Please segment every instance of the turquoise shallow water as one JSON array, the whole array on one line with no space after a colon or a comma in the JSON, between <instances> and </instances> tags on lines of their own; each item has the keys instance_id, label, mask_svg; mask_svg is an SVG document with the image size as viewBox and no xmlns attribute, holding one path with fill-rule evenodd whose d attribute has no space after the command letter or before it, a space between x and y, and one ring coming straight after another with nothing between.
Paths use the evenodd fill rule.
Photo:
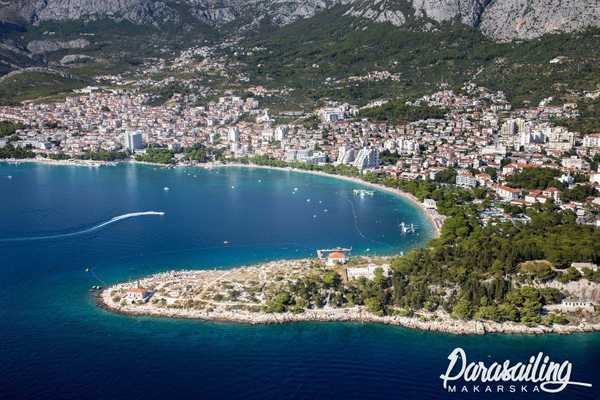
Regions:
<instances>
[{"instance_id":1,"label":"turquoise shallow water","mask_svg":"<svg viewBox=\"0 0 600 400\"><path fill-rule=\"evenodd\" d=\"M277 326L255 326L119 316L97 308L88 291L91 285L115 282L174 268L220 268L282 258L313 256L315 248L351 245L356 253L395 253L423 243L431 236L431 229L419 212L406 201L378 191L373 198L358 199L352 195L353 183L298 173L248 169L188 170L165 170L139 166L123 166L94 169L30 164L15 166L0 163L0 399L237 398L275 399L286 398L389 398L516 397L512 394L451 395L442 390L439 376L446 370L448 353L457 346L465 348L471 358L481 360L523 360L542 350L557 360L569 359L573 364L573 379L599 385L600 335L587 335L530 337L522 336L460 337L414 331L402 328L360 324L308 323ZM119 221L88 233L49 240L1 241L7 239L69 234L86 230L122 214L149 210L166 212L165 216L145 216ZM598 399L600 395L597 385L592 388L571 388L560 394L560 398ZM399 222L418 224L419 236L400 236ZM541 393L524 397L549 397Z\"/></svg>"}]
</instances>

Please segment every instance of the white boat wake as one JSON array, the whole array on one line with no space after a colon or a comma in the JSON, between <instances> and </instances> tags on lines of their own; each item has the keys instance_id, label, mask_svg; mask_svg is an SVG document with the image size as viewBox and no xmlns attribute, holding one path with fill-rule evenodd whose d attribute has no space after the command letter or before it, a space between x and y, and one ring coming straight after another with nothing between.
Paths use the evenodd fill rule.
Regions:
<instances>
[{"instance_id":1,"label":"white boat wake","mask_svg":"<svg viewBox=\"0 0 600 400\"><path fill-rule=\"evenodd\" d=\"M382 244L393 248L393 247L395 247L388 243L378 240L367 237L360 229L359 226L359 222L357 213L354 205L352 201L348 199L345 200L350 204L352 213L353 216L355 229L358 234L363 238L374 243L378 244Z\"/></svg>"},{"instance_id":2,"label":"white boat wake","mask_svg":"<svg viewBox=\"0 0 600 400\"><path fill-rule=\"evenodd\" d=\"M40 236L10 238L0 239L0 242L11 242L28 241L45 240L65 238L87 234L101 229L107 226L127 219L145 216L162 216L166 213L155 211L148 211L144 212L137 212L120 215L92 227L74 232L60 234Z\"/></svg>"}]
</instances>

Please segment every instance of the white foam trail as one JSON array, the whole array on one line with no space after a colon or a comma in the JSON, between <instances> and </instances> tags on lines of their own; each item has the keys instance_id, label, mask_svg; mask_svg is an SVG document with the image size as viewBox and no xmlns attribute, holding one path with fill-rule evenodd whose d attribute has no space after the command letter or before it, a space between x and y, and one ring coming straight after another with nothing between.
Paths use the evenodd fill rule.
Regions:
<instances>
[{"instance_id":1,"label":"white foam trail","mask_svg":"<svg viewBox=\"0 0 600 400\"><path fill-rule=\"evenodd\" d=\"M87 234L98 230L115 223L126 219L144 216L162 216L166 213L155 211L148 211L144 212L137 212L120 215L87 229L69 233L52 235L29 237L24 237L0 239L0 242L8 242L27 241L44 240L64 238Z\"/></svg>"},{"instance_id":2,"label":"white foam trail","mask_svg":"<svg viewBox=\"0 0 600 400\"><path fill-rule=\"evenodd\" d=\"M355 207L352 201L348 199L345 200L350 204L354 220L355 229L358 234L365 239L374 243L386 245L386 246L393 247L391 244L377 240L368 237L360 230L359 225L358 216L356 212Z\"/></svg>"}]
</instances>

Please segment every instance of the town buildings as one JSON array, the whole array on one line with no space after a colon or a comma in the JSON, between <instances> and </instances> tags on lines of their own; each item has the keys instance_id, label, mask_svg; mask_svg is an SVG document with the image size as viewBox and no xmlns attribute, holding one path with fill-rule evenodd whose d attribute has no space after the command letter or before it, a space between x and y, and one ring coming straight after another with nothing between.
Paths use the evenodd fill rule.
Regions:
<instances>
[{"instance_id":1,"label":"town buildings","mask_svg":"<svg viewBox=\"0 0 600 400\"><path fill-rule=\"evenodd\" d=\"M361 110L387 103L385 98L361 107L327 101L323 107L305 111L274 111L262 105L264 99L284 98L290 91L253 85L242 94L228 89L217 95L194 80L178 81L190 91L186 94L176 93L159 105L147 88L162 88L174 82L171 77L157 82L149 78L128 87L119 76L103 77L111 86L88 88L62 101L47 104L37 103L0 107L0 119L21 122L26 128L18 130L11 144L32 149L39 154L50 156L76 156L95 151L126 151L133 153L147 147L169 148L176 153L200 144L228 159L262 156L293 163L322 164L331 163L356 167L362 174L371 171L384 173L401 180L437 180L441 172L451 167L458 173L453 184L465 188L478 188L495 193L498 201L524 206L544 204L550 199L562 207L571 209L584 216L578 220L595 223L600 199L562 205L561 191L585 183L600 187L600 173L592 170L591 158L600 151L600 134L579 135L553 123L557 119L566 119L578 116L577 104L557 106L544 102L537 106L513 110L504 94L467 84L458 92L444 89L408 102L409 106L444 107L445 115L441 118L399 123L371 121L357 116ZM171 68L176 71L211 70L223 74L229 73L224 60L214 57L209 49L199 47L182 54L171 66L165 62L148 66L146 73L151 74ZM534 190L509 186L507 179L529 168L552 168L561 172L553 186ZM372 73L352 79L392 79L386 74ZM9 141L3 137L0 146L5 146ZM199 62L194 56L207 57Z\"/></svg>"},{"instance_id":2,"label":"town buildings","mask_svg":"<svg viewBox=\"0 0 600 400\"><path fill-rule=\"evenodd\" d=\"M124 146L128 151L132 152L143 149L144 146L143 141L142 134L139 130L135 132L127 133L124 134Z\"/></svg>"}]
</instances>

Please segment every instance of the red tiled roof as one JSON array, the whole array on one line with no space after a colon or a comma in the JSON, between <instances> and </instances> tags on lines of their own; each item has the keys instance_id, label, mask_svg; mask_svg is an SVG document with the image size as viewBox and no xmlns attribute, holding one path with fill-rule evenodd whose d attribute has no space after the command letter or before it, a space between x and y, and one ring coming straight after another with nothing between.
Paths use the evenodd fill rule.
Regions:
<instances>
[{"instance_id":1,"label":"red tiled roof","mask_svg":"<svg viewBox=\"0 0 600 400\"><path fill-rule=\"evenodd\" d=\"M328 258L333 259L342 259L346 257L345 253L337 251L333 252L331 252L328 256Z\"/></svg>"}]
</instances>

